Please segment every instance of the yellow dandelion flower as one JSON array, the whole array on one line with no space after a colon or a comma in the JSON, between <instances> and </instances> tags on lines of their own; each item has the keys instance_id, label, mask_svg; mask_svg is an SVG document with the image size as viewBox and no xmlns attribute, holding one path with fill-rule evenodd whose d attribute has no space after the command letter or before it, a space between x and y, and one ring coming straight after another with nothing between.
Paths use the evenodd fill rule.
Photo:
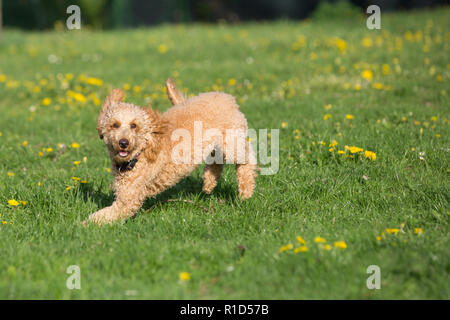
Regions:
<instances>
[{"instance_id":1,"label":"yellow dandelion flower","mask_svg":"<svg viewBox=\"0 0 450 320\"><path fill-rule=\"evenodd\" d=\"M328 148L330 149L327 151L332 152L334 151L334 148Z\"/></svg>"},{"instance_id":2,"label":"yellow dandelion flower","mask_svg":"<svg viewBox=\"0 0 450 320\"><path fill-rule=\"evenodd\" d=\"M328 251L332 249L331 245L327 244L326 244L324 245L323 245L322 249Z\"/></svg>"},{"instance_id":3,"label":"yellow dandelion flower","mask_svg":"<svg viewBox=\"0 0 450 320\"><path fill-rule=\"evenodd\" d=\"M236 84L236 80L233 78L232 78L228 80L228 85L230 86L234 86Z\"/></svg>"},{"instance_id":4,"label":"yellow dandelion flower","mask_svg":"<svg viewBox=\"0 0 450 320\"><path fill-rule=\"evenodd\" d=\"M383 89L383 84L381 83L374 83L372 86L372 88L379 90Z\"/></svg>"},{"instance_id":5,"label":"yellow dandelion flower","mask_svg":"<svg viewBox=\"0 0 450 320\"><path fill-rule=\"evenodd\" d=\"M334 245L336 248L345 249L347 248L347 245L345 241L338 241L334 242Z\"/></svg>"},{"instance_id":6,"label":"yellow dandelion flower","mask_svg":"<svg viewBox=\"0 0 450 320\"><path fill-rule=\"evenodd\" d=\"M79 148L80 146L77 142L73 142L75 143L72 143L71 147L75 149Z\"/></svg>"},{"instance_id":7,"label":"yellow dandelion flower","mask_svg":"<svg viewBox=\"0 0 450 320\"><path fill-rule=\"evenodd\" d=\"M43 152L39 151L38 154L39 157L42 157L44 155Z\"/></svg>"},{"instance_id":8,"label":"yellow dandelion flower","mask_svg":"<svg viewBox=\"0 0 450 320\"><path fill-rule=\"evenodd\" d=\"M12 177L16 175L12 172L8 172L8 174L7 172L8 176Z\"/></svg>"},{"instance_id":9,"label":"yellow dandelion flower","mask_svg":"<svg viewBox=\"0 0 450 320\"><path fill-rule=\"evenodd\" d=\"M49 97L45 98L41 101L42 105L47 106L51 103L51 98L47 98Z\"/></svg>"},{"instance_id":10,"label":"yellow dandelion flower","mask_svg":"<svg viewBox=\"0 0 450 320\"><path fill-rule=\"evenodd\" d=\"M343 150L339 150L336 152L340 155L343 155L347 152Z\"/></svg>"},{"instance_id":11,"label":"yellow dandelion flower","mask_svg":"<svg viewBox=\"0 0 450 320\"><path fill-rule=\"evenodd\" d=\"M352 147L348 147L348 150L352 153L356 153L364 151L362 150L364 149L354 146L350 146Z\"/></svg>"},{"instance_id":12,"label":"yellow dandelion flower","mask_svg":"<svg viewBox=\"0 0 450 320\"><path fill-rule=\"evenodd\" d=\"M280 253L285 251L290 250L293 248L293 244L291 243L288 244L283 246L279 249L279 251Z\"/></svg>"},{"instance_id":13,"label":"yellow dandelion flower","mask_svg":"<svg viewBox=\"0 0 450 320\"><path fill-rule=\"evenodd\" d=\"M439 134L435 134L436 139L437 138L440 138L442 136Z\"/></svg>"},{"instance_id":14,"label":"yellow dandelion flower","mask_svg":"<svg viewBox=\"0 0 450 320\"><path fill-rule=\"evenodd\" d=\"M382 74L384 75L388 75L390 71L389 65L387 64L383 64L382 67Z\"/></svg>"},{"instance_id":15,"label":"yellow dandelion flower","mask_svg":"<svg viewBox=\"0 0 450 320\"><path fill-rule=\"evenodd\" d=\"M71 186L68 186L64 189L67 191L69 191L71 188Z\"/></svg>"},{"instance_id":16,"label":"yellow dandelion flower","mask_svg":"<svg viewBox=\"0 0 450 320\"><path fill-rule=\"evenodd\" d=\"M168 50L168 46L165 44L160 44L157 49L160 54L163 54L167 52Z\"/></svg>"},{"instance_id":17,"label":"yellow dandelion flower","mask_svg":"<svg viewBox=\"0 0 450 320\"><path fill-rule=\"evenodd\" d=\"M23 141L22 145L25 147L28 145L28 141Z\"/></svg>"},{"instance_id":18,"label":"yellow dandelion flower","mask_svg":"<svg viewBox=\"0 0 450 320\"><path fill-rule=\"evenodd\" d=\"M374 152L367 150L364 152L364 156L369 159L373 161L376 160L376 154Z\"/></svg>"},{"instance_id":19,"label":"yellow dandelion flower","mask_svg":"<svg viewBox=\"0 0 450 320\"><path fill-rule=\"evenodd\" d=\"M329 147L334 147L339 143L335 140L332 140L329 145Z\"/></svg>"},{"instance_id":20,"label":"yellow dandelion flower","mask_svg":"<svg viewBox=\"0 0 450 320\"><path fill-rule=\"evenodd\" d=\"M308 249L305 245L303 246L298 247L293 250L294 253L305 252L309 251L308 250Z\"/></svg>"},{"instance_id":21,"label":"yellow dandelion flower","mask_svg":"<svg viewBox=\"0 0 450 320\"><path fill-rule=\"evenodd\" d=\"M80 161L74 161L73 163L74 165L78 165L82 162Z\"/></svg>"},{"instance_id":22,"label":"yellow dandelion flower","mask_svg":"<svg viewBox=\"0 0 450 320\"><path fill-rule=\"evenodd\" d=\"M371 80L373 79L373 75L372 71L368 70L363 70L361 74L361 77L365 79L370 81Z\"/></svg>"},{"instance_id":23,"label":"yellow dandelion flower","mask_svg":"<svg viewBox=\"0 0 450 320\"><path fill-rule=\"evenodd\" d=\"M186 272L181 272L179 275L179 279L183 281L186 281L191 279L191 277L190 273Z\"/></svg>"},{"instance_id":24,"label":"yellow dandelion flower","mask_svg":"<svg viewBox=\"0 0 450 320\"><path fill-rule=\"evenodd\" d=\"M28 202L26 201L20 201L18 202L22 205L27 205Z\"/></svg>"},{"instance_id":25,"label":"yellow dandelion flower","mask_svg":"<svg viewBox=\"0 0 450 320\"><path fill-rule=\"evenodd\" d=\"M100 79L92 77L91 77L87 79L87 83L93 85L97 86L101 86L103 85L103 81Z\"/></svg>"},{"instance_id":26,"label":"yellow dandelion flower","mask_svg":"<svg viewBox=\"0 0 450 320\"><path fill-rule=\"evenodd\" d=\"M72 73L68 73L65 75L65 79L69 81L73 79L73 74Z\"/></svg>"},{"instance_id":27,"label":"yellow dandelion flower","mask_svg":"<svg viewBox=\"0 0 450 320\"><path fill-rule=\"evenodd\" d=\"M318 236L314 238L314 242L318 243L322 243L326 242L326 239L319 236Z\"/></svg>"},{"instance_id":28,"label":"yellow dandelion flower","mask_svg":"<svg viewBox=\"0 0 450 320\"><path fill-rule=\"evenodd\" d=\"M80 183L85 184L89 183L88 182L87 180L81 180Z\"/></svg>"},{"instance_id":29,"label":"yellow dandelion flower","mask_svg":"<svg viewBox=\"0 0 450 320\"><path fill-rule=\"evenodd\" d=\"M331 114L326 114L323 116L323 120L327 120L333 117L332 116Z\"/></svg>"},{"instance_id":30,"label":"yellow dandelion flower","mask_svg":"<svg viewBox=\"0 0 450 320\"><path fill-rule=\"evenodd\" d=\"M305 245L306 243L306 242L301 236L297 236L296 239L298 242L299 243Z\"/></svg>"},{"instance_id":31,"label":"yellow dandelion flower","mask_svg":"<svg viewBox=\"0 0 450 320\"><path fill-rule=\"evenodd\" d=\"M288 126L288 122L282 122L281 125L282 128L287 128Z\"/></svg>"},{"instance_id":32,"label":"yellow dandelion flower","mask_svg":"<svg viewBox=\"0 0 450 320\"><path fill-rule=\"evenodd\" d=\"M386 233L392 234L396 234L401 230L397 228L387 228L385 229Z\"/></svg>"},{"instance_id":33,"label":"yellow dandelion flower","mask_svg":"<svg viewBox=\"0 0 450 320\"><path fill-rule=\"evenodd\" d=\"M126 83L123 85L123 89L127 91L130 90L131 86L130 84Z\"/></svg>"},{"instance_id":34,"label":"yellow dandelion flower","mask_svg":"<svg viewBox=\"0 0 450 320\"><path fill-rule=\"evenodd\" d=\"M361 85L359 84L355 84L354 87L354 89L358 91L361 90Z\"/></svg>"},{"instance_id":35,"label":"yellow dandelion flower","mask_svg":"<svg viewBox=\"0 0 450 320\"><path fill-rule=\"evenodd\" d=\"M18 206L19 204L19 202L17 200L13 199L9 200L8 199L8 204L11 206Z\"/></svg>"},{"instance_id":36,"label":"yellow dandelion flower","mask_svg":"<svg viewBox=\"0 0 450 320\"><path fill-rule=\"evenodd\" d=\"M354 115L348 114L346 114L345 117L346 119L350 120L354 119Z\"/></svg>"},{"instance_id":37,"label":"yellow dandelion flower","mask_svg":"<svg viewBox=\"0 0 450 320\"><path fill-rule=\"evenodd\" d=\"M432 116L431 119L431 121L435 122L436 120L437 122L437 117L436 116Z\"/></svg>"},{"instance_id":38,"label":"yellow dandelion flower","mask_svg":"<svg viewBox=\"0 0 450 320\"><path fill-rule=\"evenodd\" d=\"M80 178L78 177L72 177L72 180L75 181L80 181Z\"/></svg>"},{"instance_id":39,"label":"yellow dandelion flower","mask_svg":"<svg viewBox=\"0 0 450 320\"><path fill-rule=\"evenodd\" d=\"M421 235L423 233L423 229L421 228L414 228L414 233L418 235Z\"/></svg>"},{"instance_id":40,"label":"yellow dandelion flower","mask_svg":"<svg viewBox=\"0 0 450 320\"><path fill-rule=\"evenodd\" d=\"M49 147L49 148L46 149L46 152L49 153L53 152L53 149Z\"/></svg>"},{"instance_id":41,"label":"yellow dandelion flower","mask_svg":"<svg viewBox=\"0 0 450 320\"><path fill-rule=\"evenodd\" d=\"M42 182L38 182L37 186L38 184L38 187L40 187L42 186Z\"/></svg>"}]
</instances>

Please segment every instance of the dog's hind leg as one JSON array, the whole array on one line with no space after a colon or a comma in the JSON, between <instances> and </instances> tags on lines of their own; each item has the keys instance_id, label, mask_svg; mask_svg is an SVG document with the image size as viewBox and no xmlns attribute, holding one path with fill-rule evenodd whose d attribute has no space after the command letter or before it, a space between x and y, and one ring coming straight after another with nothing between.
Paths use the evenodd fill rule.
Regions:
<instances>
[{"instance_id":1,"label":"dog's hind leg","mask_svg":"<svg viewBox=\"0 0 450 320\"><path fill-rule=\"evenodd\" d=\"M249 198L253 195L256 184L255 182L257 174L256 173L256 159L252 148L250 143L246 140L246 158L245 163L237 163L236 166L237 183L238 183L239 196L242 201Z\"/></svg>"}]
</instances>

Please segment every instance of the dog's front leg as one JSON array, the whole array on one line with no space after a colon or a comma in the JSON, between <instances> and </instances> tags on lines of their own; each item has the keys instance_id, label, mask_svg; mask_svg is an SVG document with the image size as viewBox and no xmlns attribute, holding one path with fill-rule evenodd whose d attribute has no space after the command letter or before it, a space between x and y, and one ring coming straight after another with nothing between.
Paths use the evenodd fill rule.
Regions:
<instances>
[{"instance_id":1,"label":"dog's front leg","mask_svg":"<svg viewBox=\"0 0 450 320\"><path fill-rule=\"evenodd\" d=\"M116 199L111 206L102 209L92 214L88 220L95 223L100 224L112 223L118 220L124 220L135 215L140 208L147 197L147 193L145 185L144 186L145 181L144 177L140 177L125 185L121 185L121 187L116 189Z\"/></svg>"}]
</instances>

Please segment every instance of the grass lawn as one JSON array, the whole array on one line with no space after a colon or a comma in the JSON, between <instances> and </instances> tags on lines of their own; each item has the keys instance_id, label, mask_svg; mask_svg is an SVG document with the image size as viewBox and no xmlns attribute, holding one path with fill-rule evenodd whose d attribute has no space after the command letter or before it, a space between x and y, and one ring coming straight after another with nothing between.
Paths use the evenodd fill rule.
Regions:
<instances>
[{"instance_id":1,"label":"grass lawn","mask_svg":"<svg viewBox=\"0 0 450 320\"><path fill-rule=\"evenodd\" d=\"M382 30L367 30L365 18L327 21L256 23L237 25L180 25L121 31L54 31L41 33L4 30L0 40L0 298L7 299L186 299L340 299L449 298L449 143L450 9L382 15ZM234 166L227 166L220 184L210 196L201 193L201 168L170 190L147 202L134 220L103 227L80 225L91 213L112 203L110 161L95 129L99 105L111 88L122 87L127 91L126 101L166 110L170 105L162 86L170 75L189 95L217 89L235 95L252 128L280 129L279 171L274 175L258 176L255 196L244 203L238 200ZM381 290L368 290L366 267L377 264L381 271ZM68 290L66 268L77 264L81 271L81 290ZM298 235L306 241L306 249L296 253ZM190 274L190 280L180 280L182 271Z\"/></svg>"}]
</instances>

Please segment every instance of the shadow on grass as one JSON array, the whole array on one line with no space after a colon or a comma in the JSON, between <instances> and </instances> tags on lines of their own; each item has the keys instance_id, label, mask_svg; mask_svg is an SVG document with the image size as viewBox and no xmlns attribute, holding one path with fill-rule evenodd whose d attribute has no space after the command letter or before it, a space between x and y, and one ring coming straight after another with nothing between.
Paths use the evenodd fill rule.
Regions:
<instances>
[{"instance_id":1,"label":"shadow on grass","mask_svg":"<svg viewBox=\"0 0 450 320\"><path fill-rule=\"evenodd\" d=\"M202 180L191 176L188 176L171 188L159 194L154 198L148 198L142 207L143 210L148 210L155 207L160 203L162 204L166 203L171 199L188 199L201 202L211 196L202 192ZM115 198L114 193L111 191L107 193L102 192L102 185L95 189L92 184L88 184L84 185L81 185L80 192L84 201L93 201L98 204L99 209L111 205ZM221 181L211 194L220 200L227 202L234 202L237 198L237 186L234 186L228 183L226 184Z\"/></svg>"}]
</instances>

